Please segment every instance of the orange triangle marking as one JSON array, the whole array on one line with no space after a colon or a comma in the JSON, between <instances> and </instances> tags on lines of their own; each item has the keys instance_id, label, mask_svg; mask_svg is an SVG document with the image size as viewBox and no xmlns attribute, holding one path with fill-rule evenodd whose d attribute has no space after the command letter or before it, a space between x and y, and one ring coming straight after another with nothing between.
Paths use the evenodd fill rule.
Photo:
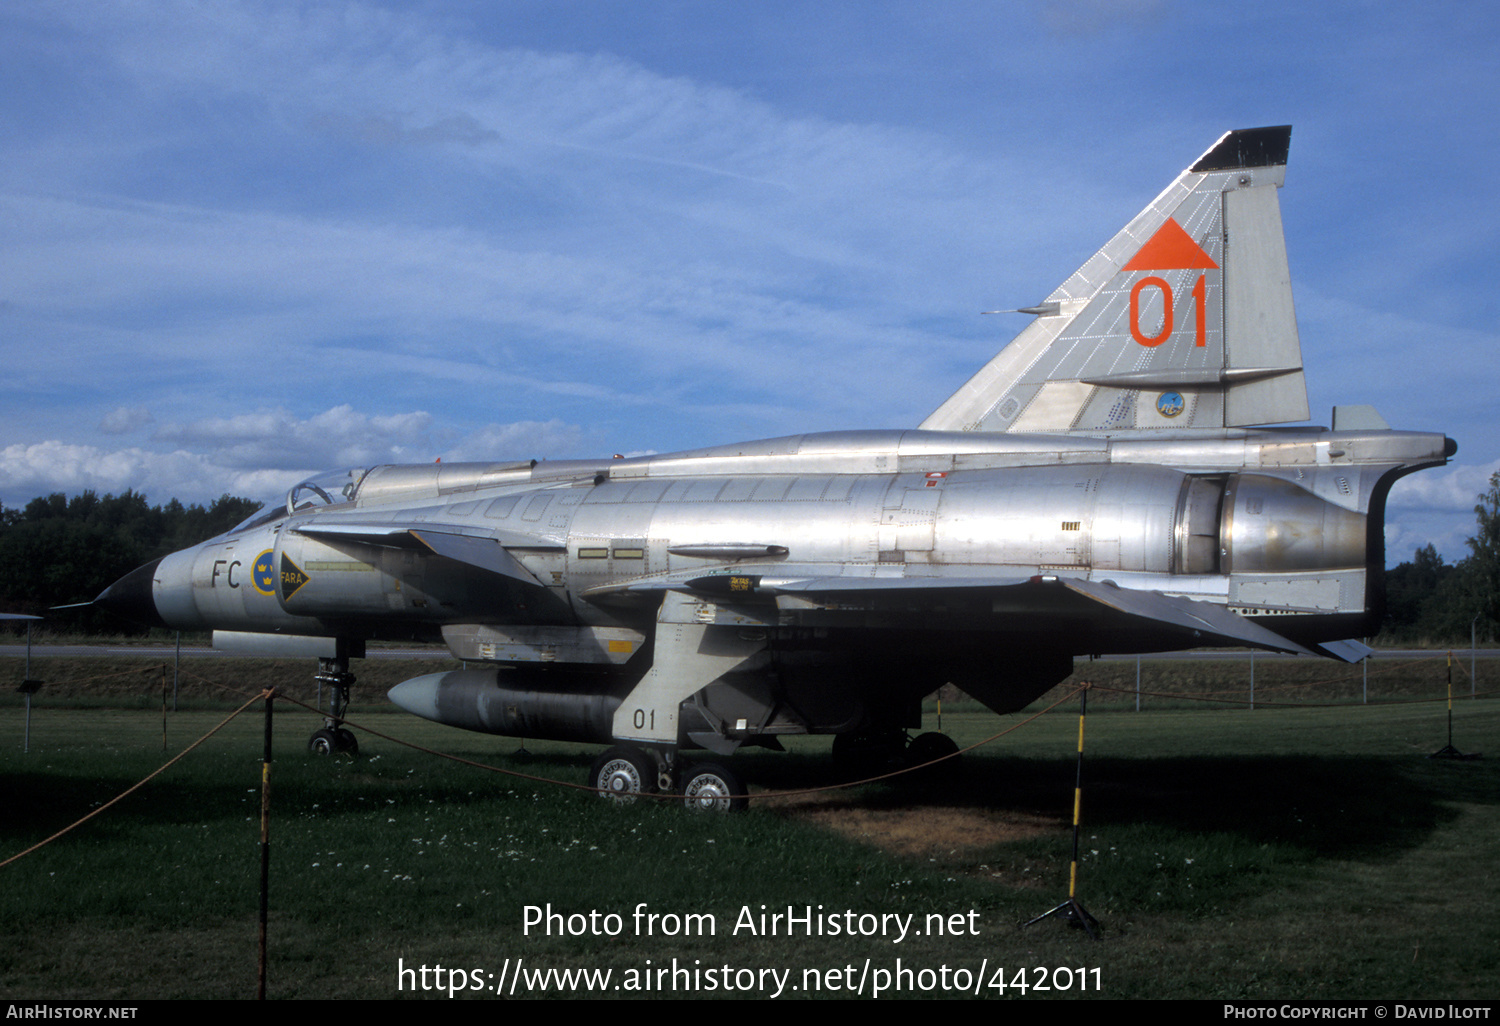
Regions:
<instances>
[{"instance_id":1,"label":"orange triangle marking","mask_svg":"<svg viewBox=\"0 0 1500 1026\"><path fill-rule=\"evenodd\" d=\"M1211 258L1173 219L1169 218L1158 232L1150 238L1121 270L1126 271L1178 269L1216 269L1218 265Z\"/></svg>"}]
</instances>

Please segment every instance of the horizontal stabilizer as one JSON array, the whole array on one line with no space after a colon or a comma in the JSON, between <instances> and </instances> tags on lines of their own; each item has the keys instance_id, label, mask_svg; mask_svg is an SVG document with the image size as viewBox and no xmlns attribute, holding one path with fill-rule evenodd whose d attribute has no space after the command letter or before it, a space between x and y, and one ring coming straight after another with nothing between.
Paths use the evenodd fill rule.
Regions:
<instances>
[{"instance_id":1,"label":"horizontal stabilizer","mask_svg":"<svg viewBox=\"0 0 1500 1026\"><path fill-rule=\"evenodd\" d=\"M1290 126L1228 132L1044 302L1020 310L1037 318L920 426L929 430L1042 433L1235 427L1306 420L1308 407L1277 192L1283 182Z\"/></svg>"}]
</instances>

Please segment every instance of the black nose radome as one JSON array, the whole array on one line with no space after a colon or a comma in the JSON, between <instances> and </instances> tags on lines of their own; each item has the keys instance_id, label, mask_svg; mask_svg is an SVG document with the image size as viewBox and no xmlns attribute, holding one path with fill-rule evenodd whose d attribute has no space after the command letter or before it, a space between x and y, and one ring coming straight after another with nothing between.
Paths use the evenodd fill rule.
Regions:
<instances>
[{"instance_id":1,"label":"black nose radome","mask_svg":"<svg viewBox=\"0 0 1500 1026\"><path fill-rule=\"evenodd\" d=\"M108 587L94 600L94 604L113 614L136 623L151 627L168 627L157 611L153 595L153 582L161 559L157 559L132 571Z\"/></svg>"}]
</instances>

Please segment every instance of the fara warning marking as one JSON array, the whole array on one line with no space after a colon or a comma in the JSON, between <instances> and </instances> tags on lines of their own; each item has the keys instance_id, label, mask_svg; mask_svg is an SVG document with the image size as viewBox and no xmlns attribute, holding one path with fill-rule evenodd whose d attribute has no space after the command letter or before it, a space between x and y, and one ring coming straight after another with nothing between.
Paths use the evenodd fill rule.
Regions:
<instances>
[{"instance_id":1,"label":"fara warning marking","mask_svg":"<svg viewBox=\"0 0 1500 1026\"><path fill-rule=\"evenodd\" d=\"M281 597L283 601L290 599L294 594L310 581L310 577L287 556L284 552L281 559L280 581L281 587Z\"/></svg>"}]
</instances>

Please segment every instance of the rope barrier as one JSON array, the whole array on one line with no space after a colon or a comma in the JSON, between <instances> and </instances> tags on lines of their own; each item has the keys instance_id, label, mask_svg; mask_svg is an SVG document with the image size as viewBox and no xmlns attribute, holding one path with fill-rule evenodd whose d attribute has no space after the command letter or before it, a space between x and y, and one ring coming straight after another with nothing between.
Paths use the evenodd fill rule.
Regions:
<instances>
[{"instance_id":1,"label":"rope barrier","mask_svg":"<svg viewBox=\"0 0 1500 1026\"><path fill-rule=\"evenodd\" d=\"M1051 704L1019 722L963 749L943 755L923 763L856 780L787 791L763 791L747 796L756 799L799 797L811 794L848 789L919 772L989 744L1031 723L1077 694L1081 687L1068 692ZM536 783L599 794L611 793L604 789L524 772L457 756L402 739L349 719L341 719L341 724L402 747L473 768ZM262 699L266 693L262 691L250 698L226 720L151 776L156 776L253 703ZM244 690L183 670L181 676L243 697ZM281 701L320 716L324 715L323 710L278 691L275 696ZM642 792L631 796L651 800L682 801L681 794ZM107 804L55 836L60 836L108 807ZM149 777L108 804L112 805L148 781ZM156 669L167 664L155 664L149 669ZM9 863L0 861L0 868Z\"/></svg>"},{"instance_id":2,"label":"rope barrier","mask_svg":"<svg viewBox=\"0 0 1500 1026\"><path fill-rule=\"evenodd\" d=\"M1241 691L1200 692L1194 693L1143 691L1094 683L1077 685L1049 705L1021 721L964 748L917 765L909 766L853 781L792 790L756 792L748 797L758 800L792 798L858 787L919 772L990 744L1027 725L1066 702L1086 688L1122 695L1230 705L1248 705L1248 700L1218 697L1245 693ZM600 794L611 793L603 789L510 769L447 753L390 735L358 722L342 719L341 724L405 748L462 765L535 783ZM52 837L0 863L0 868L55 840L131 794L186 755L255 702L266 697L264 689L253 696L218 725L141 782ZM1267 687L1263 691L1291 691L1359 680L1351 676ZM244 690L182 669L183 677L243 698ZM168 666L164 662L139 670L74 679L61 684L77 684L145 673ZM1267 702L1261 699L1260 705L1276 708L1335 708L1347 704L1336 702ZM1428 659L1410 660L1375 671L1381 675L1393 674L1446 656L1436 655ZM1443 698L1382 700L1366 704L1393 705L1416 705L1447 700ZM320 716L323 710L278 691L279 700ZM682 801L682 795L642 792L631 796L649 800Z\"/></svg>"},{"instance_id":3,"label":"rope barrier","mask_svg":"<svg viewBox=\"0 0 1500 1026\"><path fill-rule=\"evenodd\" d=\"M107 810L147 784L206 741L253 704L266 696L265 691L248 700L218 724L156 770L122 793L46 839L0 862L0 869L53 842Z\"/></svg>"}]
</instances>

